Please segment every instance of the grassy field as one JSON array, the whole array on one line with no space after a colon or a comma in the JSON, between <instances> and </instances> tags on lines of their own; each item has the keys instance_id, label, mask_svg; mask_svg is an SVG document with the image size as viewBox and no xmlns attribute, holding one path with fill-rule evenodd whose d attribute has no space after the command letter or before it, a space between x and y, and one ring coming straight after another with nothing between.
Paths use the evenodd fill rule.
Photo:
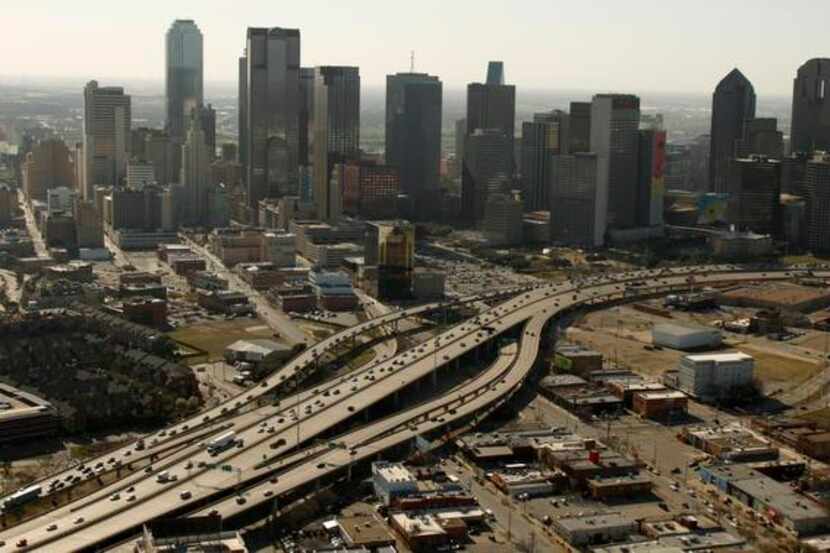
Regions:
<instances>
[{"instance_id":1,"label":"grassy field","mask_svg":"<svg viewBox=\"0 0 830 553\"><path fill-rule=\"evenodd\" d=\"M754 357L755 361L755 376L768 388L779 384L787 388L791 388L797 384L805 381L819 372L822 368L819 364L792 356L778 355L759 348L755 348L747 344L743 344L734 348Z\"/></svg>"},{"instance_id":2,"label":"grassy field","mask_svg":"<svg viewBox=\"0 0 830 553\"><path fill-rule=\"evenodd\" d=\"M173 339L187 347L207 351L208 361L216 361L221 359L225 348L234 342L241 339L274 339L272 330L260 319L243 318L226 321L210 321L178 329L168 335ZM195 363L205 362L205 357L197 357L191 360Z\"/></svg>"}]
</instances>

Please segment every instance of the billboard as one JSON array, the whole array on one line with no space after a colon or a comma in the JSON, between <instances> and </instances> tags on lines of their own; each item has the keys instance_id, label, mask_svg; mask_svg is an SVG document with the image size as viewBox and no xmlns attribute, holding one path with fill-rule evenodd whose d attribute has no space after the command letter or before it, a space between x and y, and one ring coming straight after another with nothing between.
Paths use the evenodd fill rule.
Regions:
<instances>
[{"instance_id":1,"label":"billboard","mask_svg":"<svg viewBox=\"0 0 830 553\"><path fill-rule=\"evenodd\" d=\"M728 198L728 194L714 193L707 193L699 196L697 204L698 212L698 225L704 225L726 224Z\"/></svg>"}]
</instances>

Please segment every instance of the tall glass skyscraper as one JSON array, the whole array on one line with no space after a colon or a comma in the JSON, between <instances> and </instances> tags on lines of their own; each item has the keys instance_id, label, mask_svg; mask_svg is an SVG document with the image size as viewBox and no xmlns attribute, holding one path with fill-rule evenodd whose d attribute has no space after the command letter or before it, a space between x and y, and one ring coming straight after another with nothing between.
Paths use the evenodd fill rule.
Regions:
<instances>
[{"instance_id":1,"label":"tall glass skyscraper","mask_svg":"<svg viewBox=\"0 0 830 553\"><path fill-rule=\"evenodd\" d=\"M747 78L736 68L720 81L713 95L711 127L710 158L710 190L716 192L727 192L730 162L736 157L736 146L743 137L746 123L755 117L756 98L753 86Z\"/></svg>"},{"instance_id":2,"label":"tall glass skyscraper","mask_svg":"<svg viewBox=\"0 0 830 553\"><path fill-rule=\"evenodd\" d=\"M814 58L804 63L798 70L794 83L792 110L791 152L811 152L817 150L830 150L830 58Z\"/></svg>"},{"instance_id":3,"label":"tall glass skyscraper","mask_svg":"<svg viewBox=\"0 0 830 553\"><path fill-rule=\"evenodd\" d=\"M300 89L300 31L296 29L270 28L248 28L247 33L245 83L244 89L246 96L244 105L245 115L246 182L248 190L248 205L256 214L259 200L295 194L298 186Z\"/></svg>"},{"instance_id":4,"label":"tall glass skyscraper","mask_svg":"<svg viewBox=\"0 0 830 553\"><path fill-rule=\"evenodd\" d=\"M201 32L193 20L175 20L166 34L166 79L165 83L166 97L166 127L171 139L178 143L183 142L188 129L189 113L185 113L187 105L198 106L203 105L203 38Z\"/></svg>"},{"instance_id":5,"label":"tall glass skyscraper","mask_svg":"<svg viewBox=\"0 0 830 553\"><path fill-rule=\"evenodd\" d=\"M387 164L399 168L401 192L407 194L415 203L415 211L423 221L433 218L437 213L439 206L435 196L439 189L442 113L442 83L438 77L420 73L399 73L387 76L386 89L386 129L385 140Z\"/></svg>"}]
</instances>

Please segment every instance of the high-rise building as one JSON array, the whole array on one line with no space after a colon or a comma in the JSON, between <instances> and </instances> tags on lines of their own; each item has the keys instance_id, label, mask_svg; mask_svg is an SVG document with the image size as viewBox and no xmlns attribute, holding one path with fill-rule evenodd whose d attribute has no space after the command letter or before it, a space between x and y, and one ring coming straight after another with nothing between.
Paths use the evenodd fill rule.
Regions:
<instances>
[{"instance_id":1,"label":"high-rise building","mask_svg":"<svg viewBox=\"0 0 830 553\"><path fill-rule=\"evenodd\" d=\"M551 166L550 220L551 228L551 239L553 243L586 247L600 247L604 245L607 226L608 180L600 181L598 177L599 160L597 154L580 152L572 155L553 156Z\"/></svg>"},{"instance_id":2,"label":"high-rise building","mask_svg":"<svg viewBox=\"0 0 830 553\"><path fill-rule=\"evenodd\" d=\"M638 175L638 161L640 106L640 99L635 95L612 94L595 95L592 102L590 143L592 152L597 155L597 170L598 188L607 189L608 209L607 223L610 228L624 229L635 227L637 222L636 215Z\"/></svg>"},{"instance_id":3,"label":"high-rise building","mask_svg":"<svg viewBox=\"0 0 830 553\"><path fill-rule=\"evenodd\" d=\"M478 129L500 129L510 138L511 152L515 130L515 86L504 84L503 64L494 61L488 69L488 79L486 83L469 83L467 89L467 135Z\"/></svg>"},{"instance_id":4,"label":"high-rise building","mask_svg":"<svg viewBox=\"0 0 830 553\"><path fill-rule=\"evenodd\" d=\"M245 128L246 170L246 183L248 191L248 206L255 215L260 200L295 193L298 185L300 70L300 32L296 29L270 28L249 28L247 32L245 86L246 101L244 108L246 116Z\"/></svg>"},{"instance_id":5,"label":"high-rise building","mask_svg":"<svg viewBox=\"0 0 830 553\"><path fill-rule=\"evenodd\" d=\"M590 141L591 125L591 116L592 102L571 102L569 115L570 121L570 136L569 153L589 152L591 149Z\"/></svg>"},{"instance_id":6,"label":"high-rise building","mask_svg":"<svg viewBox=\"0 0 830 553\"><path fill-rule=\"evenodd\" d=\"M246 50L238 60L238 96L237 100L238 106L237 112L238 122L238 163L243 167L243 172L247 171L248 134L247 125L248 121L247 116L247 106L248 98L247 89L248 83L247 68L247 56Z\"/></svg>"},{"instance_id":7,"label":"high-rise building","mask_svg":"<svg viewBox=\"0 0 830 553\"><path fill-rule=\"evenodd\" d=\"M206 136L196 112L194 112L185 143L182 147L182 165L180 182L184 186L186 201L185 222L190 225L197 226L209 225L210 210L209 201L209 195L211 191L211 174L210 170L211 158Z\"/></svg>"},{"instance_id":8,"label":"high-rise building","mask_svg":"<svg viewBox=\"0 0 830 553\"><path fill-rule=\"evenodd\" d=\"M727 190L729 197L727 208L727 221L741 231L748 231L776 236L780 234L780 221L781 164L779 160L774 160L761 156L754 157L733 159L730 166Z\"/></svg>"},{"instance_id":9,"label":"high-rise building","mask_svg":"<svg viewBox=\"0 0 830 553\"><path fill-rule=\"evenodd\" d=\"M311 165L312 161L312 151L314 104L314 89L315 69L311 67L301 67L300 72L300 104L299 123L299 150L298 159L301 166Z\"/></svg>"},{"instance_id":10,"label":"high-rise building","mask_svg":"<svg viewBox=\"0 0 830 553\"><path fill-rule=\"evenodd\" d=\"M189 118L197 121L203 131L205 142L211 161L216 160L216 113L212 105L202 105L194 106L189 114Z\"/></svg>"},{"instance_id":11,"label":"high-rise building","mask_svg":"<svg viewBox=\"0 0 830 553\"><path fill-rule=\"evenodd\" d=\"M0 183L0 229L5 228L10 225L10 224L17 214L17 192L5 184Z\"/></svg>"},{"instance_id":12,"label":"high-rise building","mask_svg":"<svg viewBox=\"0 0 830 553\"><path fill-rule=\"evenodd\" d=\"M313 146L313 168L314 188L313 197L318 213L318 218L325 221L336 222L342 214L342 192L339 181L333 178L332 172L336 164L359 159L360 93L360 79L358 67L332 66L315 67L314 87Z\"/></svg>"},{"instance_id":13,"label":"high-rise building","mask_svg":"<svg viewBox=\"0 0 830 553\"><path fill-rule=\"evenodd\" d=\"M747 157L753 155L760 155L780 160L783 156L783 133L777 129L777 119L773 118L755 118L745 122L744 129L744 135L741 139L737 141L736 150L736 157Z\"/></svg>"},{"instance_id":14,"label":"high-rise building","mask_svg":"<svg viewBox=\"0 0 830 553\"><path fill-rule=\"evenodd\" d=\"M485 237L491 245L508 246L518 245L522 243L522 225L523 203L512 195L503 193L496 193L488 196L483 223L482 225Z\"/></svg>"},{"instance_id":15,"label":"high-rise building","mask_svg":"<svg viewBox=\"0 0 830 553\"><path fill-rule=\"evenodd\" d=\"M800 67L794 80L790 148L792 152L811 152L817 150L830 151L830 58L815 58L809 60Z\"/></svg>"},{"instance_id":16,"label":"high-rise building","mask_svg":"<svg viewBox=\"0 0 830 553\"><path fill-rule=\"evenodd\" d=\"M113 186L119 184L126 174L126 164L129 157L131 134L131 96L125 95L123 87L99 87L97 81L91 81L85 86L84 94L83 147L85 168L84 173L86 181L80 186L83 199L88 200L92 198L94 186L99 185Z\"/></svg>"},{"instance_id":17,"label":"high-rise building","mask_svg":"<svg viewBox=\"0 0 830 553\"><path fill-rule=\"evenodd\" d=\"M552 155L569 154L570 135L569 131L570 123L569 116L566 112L559 110L554 110L550 112L535 114L532 122L523 122L522 127L521 154L521 186L523 203L525 211L549 210L549 168Z\"/></svg>"},{"instance_id":18,"label":"high-rise building","mask_svg":"<svg viewBox=\"0 0 830 553\"><path fill-rule=\"evenodd\" d=\"M173 143L166 132L156 129L152 129L145 139L145 155L144 159L153 165L155 178L155 182L163 187L179 181L180 174L175 173L175 165L176 151L179 146Z\"/></svg>"},{"instance_id":19,"label":"high-rise building","mask_svg":"<svg viewBox=\"0 0 830 553\"><path fill-rule=\"evenodd\" d=\"M80 248L100 248L104 247L103 225L103 220L101 215L94 203L90 201L76 200L74 204L73 215L75 221L76 229L77 246Z\"/></svg>"},{"instance_id":20,"label":"high-rise building","mask_svg":"<svg viewBox=\"0 0 830 553\"><path fill-rule=\"evenodd\" d=\"M663 224L663 217L665 186L664 176L666 165L666 131L662 130L645 129L639 131L638 164L639 168L637 197L636 224L640 227L659 226Z\"/></svg>"},{"instance_id":21,"label":"high-rise building","mask_svg":"<svg viewBox=\"0 0 830 553\"><path fill-rule=\"evenodd\" d=\"M139 190L156 182L155 175L155 169L152 162L143 160L133 159L128 162L127 167L126 183L127 187Z\"/></svg>"},{"instance_id":22,"label":"high-rise building","mask_svg":"<svg viewBox=\"0 0 830 553\"><path fill-rule=\"evenodd\" d=\"M455 120L455 134L454 138L455 146L455 171L453 176L456 178L460 178L462 174L464 151L464 145L467 133L467 123L466 118Z\"/></svg>"},{"instance_id":23,"label":"high-rise building","mask_svg":"<svg viewBox=\"0 0 830 553\"><path fill-rule=\"evenodd\" d=\"M500 129L478 129L468 135L464 147L465 153L462 180L462 217L467 224L474 226L480 224L485 214L488 194L509 191L512 185L513 157L510 137Z\"/></svg>"},{"instance_id":24,"label":"high-rise building","mask_svg":"<svg viewBox=\"0 0 830 553\"><path fill-rule=\"evenodd\" d=\"M174 142L180 144L184 141L190 115L188 104L199 106L203 105L203 38L200 30L193 20L175 20L167 32L165 49L166 53L166 77L165 81L166 101L166 129Z\"/></svg>"},{"instance_id":25,"label":"high-rise building","mask_svg":"<svg viewBox=\"0 0 830 553\"><path fill-rule=\"evenodd\" d=\"M396 217L396 198L399 192L400 179L397 169L391 166L360 161L344 164L339 171L342 183L343 212L349 215L356 216L366 219L390 219Z\"/></svg>"},{"instance_id":26,"label":"high-rise building","mask_svg":"<svg viewBox=\"0 0 830 553\"><path fill-rule=\"evenodd\" d=\"M807 245L814 254L830 254L830 155L824 154L816 154L806 165L805 185L807 210Z\"/></svg>"},{"instance_id":27,"label":"high-rise building","mask_svg":"<svg viewBox=\"0 0 830 553\"><path fill-rule=\"evenodd\" d=\"M440 188L439 174L441 153L442 83L438 77L420 73L398 73L387 76L386 87L385 143L386 163L397 168L399 172L401 193L408 195L416 207L415 212L421 220L434 219L437 215L434 200Z\"/></svg>"},{"instance_id":28,"label":"high-rise building","mask_svg":"<svg viewBox=\"0 0 830 553\"><path fill-rule=\"evenodd\" d=\"M747 78L736 68L723 78L717 86L713 94L712 108L710 154L709 162L710 174L710 191L719 192L726 192L730 161L736 157L738 141L744 137L746 122L755 118L756 98L753 86Z\"/></svg>"},{"instance_id":29,"label":"high-rise building","mask_svg":"<svg viewBox=\"0 0 830 553\"><path fill-rule=\"evenodd\" d=\"M26 155L22 168L22 181L24 194L29 201L34 200L46 201L48 190L61 187L74 188L75 180L75 171L71 158L71 154L64 142L58 139L47 139L35 145Z\"/></svg>"},{"instance_id":30,"label":"high-rise building","mask_svg":"<svg viewBox=\"0 0 830 553\"><path fill-rule=\"evenodd\" d=\"M381 299L405 299L411 296L412 276L414 265L414 256L415 234L413 225L405 221L385 221L368 223L365 241L365 265L377 265L377 297Z\"/></svg>"}]
</instances>

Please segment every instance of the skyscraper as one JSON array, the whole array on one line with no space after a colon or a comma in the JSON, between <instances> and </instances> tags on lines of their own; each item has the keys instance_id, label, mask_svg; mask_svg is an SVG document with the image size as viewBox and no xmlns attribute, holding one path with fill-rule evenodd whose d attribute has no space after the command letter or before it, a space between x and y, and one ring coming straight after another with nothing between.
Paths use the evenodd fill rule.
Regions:
<instances>
[{"instance_id":1,"label":"skyscraper","mask_svg":"<svg viewBox=\"0 0 830 553\"><path fill-rule=\"evenodd\" d=\"M815 58L809 60L800 67L794 80L792 108L791 147L791 152L811 152L815 150L830 151L830 58Z\"/></svg>"},{"instance_id":2,"label":"skyscraper","mask_svg":"<svg viewBox=\"0 0 830 553\"><path fill-rule=\"evenodd\" d=\"M635 227L637 222L636 216L638 173L638 161L640 102L638 96L618 94L602 94L594 96L592 103L590 143L591 149L597 156L597 187L607 190L608 227L622 229Z\"/></svg>"},{"instance_id":3,"label":"skyscraper","mask_svg":"<svg viewBox=\"0 0 830 553\"><path fill-rule=\"evenodd\" d=\"M455 134L454 138L455 146L455 173L454 175L456 178L461 177L463 164L464 150L464 145L467 133L467 123L466 118L455 120Z\"/></svg>"},{"instance_id":4,"label":"skyscraper","mask_svg":"<svg viewBox=\"0 0 830 553\"><path fill-rule=\"evenodd\" d=\"M777 129L777 119L773 118L755 118L745 122L744 129L744 135L736 144L736 157L747 157L751 155L761 155L780 160L783 156L783 133Z\"/></svg>"},{"instance_id":5,"label":"skyscraper","mask_svg":"<svg viewBox=\"0 0 830 553\"><path fill-rule=\"evenodd\" d=\"M590 151L591 115L591 102L571 102L570 107L570 144L569 149L570 153L586 152Z\"/></svg>"},{"instance_id":6,"label":"skyscraper","mask_svg":"<svg viewBox=\"0 0 830 553\"><path fill-rule=\"evenodd\" d=\"M173 141L178 144L182 143L188 128L190 113L185 107L189 99L193 105L201 106L203 102L203 38L200 30L193 20L175 20L166 34L166 78L165 82L166 98L166 127Z\"/></svg>"},{"instance_id":7,"label":"skyscraper","mask_svg":"<svg viewBox=\"0 0 830 553\"><path fill-rule=\"evenodd\" d=\"M238 131L238 162L241 166L243 170L243 179L246 178L247 160L247 156L248 148L247 143L248 139L247 122L247 103L248 99L247 88L248 83L247 70L247 56L245 51L238 61Z\"/></svg>"},{"instance_id":8,"label":"skyscraper","mask_svg":"<svg viewBox=\"0 0 830 553\"><path fill-rule=\"evenodd\" d=\"M314 68L308 67L301 67L300 72L300 99L299 132L299 152L298 156L300 165L304 166L312 164L311 153L313 135L314 95L314 78L315 72Z\"/></svg>"},{"instance_id":9,"label":"skyscraper","mask_svg":"<svg viewBox=\"0 0 830 553\"><path fill-rule=\"evenodd\" d=\"M551 240L555 243L588 247L598 247L604 245L605 235L607 227L607 208L608 196L607 181L599 182L598 177L598 157L593 153L581 153L553 156L551 166L550 220L551 224Z\"/></svg>"},{"instance_id":10,"label":"skyscraper","mask_svg":"<svg viewBox=\"0 0 830 553\"><path fill-rule=\"evenodd\" d=\"M342 215L342 192L339 188L339 181L332 178L332 170L336 164L359 159L360 95L360 79L358 67L332 66L315 67L314 77L313 156L314 201L320 220L335 221Z\"/></svg>"},{"instance_id":11,"label":"skyscraper","mask_svg":"<svg viewBox=\"0 0 830 553\"><path fill-rule=\"evenodd\" d=\"M504 66L503 61L489 61L488 65L486 81L487 85L505 85Z\"/></svg>"},{"instance_id":12,"label":"skyscraper","mask_svg":"<svg viewBox=\"0 0 830 553\"><path fill-rule=\"evenodd\" d=\"M488 195L509 191L512 183L512 151L509 147L511 139L500 129L478 129L467 136L464 149L465 153L462 181L462 217L467 224L475 226L481 223L484 216Z\"/></svg>"},{"instance_id":13,"label":"skyscraper","mask_svg":"<svg viewBox=\"0 0 830 553\"><path fill-rule=\"evenodd\" d=\"M780 230L780 221L781 163L777 160L773 160L762 156L753 156L749 158L733 159L730 164L726 191L729 195L727 210L727 222L735 225L738 229L779 236Z\"/></svg>"},{"instance_id":14,"label":"skyscraper","mask_svg":"<svg viewBox=\"0 0 830 553\"><path fill-rule=\"evenodd\" d=\"M57 188L74 188L75 172L71 158L71 154L65 143L58 139L47 139L33 146L30 152L26 154L22 167L22 188L28 201L36 200L45 201L49 190Z\"/></svg>"},{"instance_id":15,"label":"skyscraper","mask_svg":"<svg viewBox=\"0 0 830 553\"><path fill-rule=\"evenodd\" d=\"M558 110L554 110L550 112L535 114L532 122L526 122L522 123L521 168L522 197L525 211L549 210L549 166L551 162L551 156L569 153L570 133L570 119L568 113Z\"/></svg>"},{"instance_id":16,"label":"skyscraper","mask_svg":"<svg viewBox=\"0 0 830 553\"><path fill-rule=\"evenodd\" d=\"M825 254L830 253L830 155L816 154L806 165L805 186L807 198L807 242L811 252Z\"/></svg>"},{"instance_id":17,"label":"skyscraper","mask_svg":"<svg viewBox=\"0 0 830 553\"><path fill-rule=\"evenodd\" d=\"M124 94L124 89L120 87L99 87L97 81L89 81L84 90L84 109L83 132L84 173L85 181L80 187L83 199L90 200L93 196L93 188L97 185L117 185L126 174L126 163L129 157L131 134L131 97Z\"/></svg>"},{"instance_id":18,"label":"skyscraper","mask_svg":"<svg viewBox=\"0 0 830 553\"><path fill-rule=\"evenodd\" d=\"M753 86L747 78L736 68L720 81L715 90L712 103L711 134L709 167L710 171L710 190L716 192L726 192L730 161L736 157L737 142L744 137L745 123L755 117L756 98Z\"/></svg>"},{"instance_id":19,"label":"skyscraper","mask_svg":"<svg viewBox=\"0 0 830 553\"><path fill-rule=\"evenodd\" d=\"M204 139L211 162L216 158L216 112L211 104L206 105L193 106L188 115L189 119L195 120L201 128L204 134Z\"/></svg>"},{"instance_id":20,"label":"skyscraper","mask_svg":"<svg viewBox=\"0 0 830 553\"><path fill-rule=\"evenodd\" d=\"M295 193L298 185L299 111L300 31L295 29L271 28L248 28L247 33L245 83L246 103L245 142L247 170L248 207L257 214L259 200Z\"/></svg>"},{"instance_id":21,"label":"skyscraper","mask_svg":"<svg viewBox=\"0 0 830 553\"><path fill-rule=\"evenodd\" d=\"M184 218L187 224L197 226L209 224L209 194L211 186L210 169L211 157L205 134L197 113L194 111L185 143L182 147L182 164L180 181L185 191L186 205Z\"/></svg>"},{"instance_id":22,"label":"skyscraper","mask_svg":"<svg viewBox=\"0 0 830 553\"><path fill-rule=\"evenodd\" d=\"M663 225L663 215L665 188L664 174L666 165L666 131L657 129L641 129L639 133L638 161L639 169L638 176L637 219L636 224L641 227L658 226Z\"/></svg>"},{"instance_id":23,"label":"skyscraper","mask_svg":"<svg viewBox=\"0 0 830 553\"><path fill-rule=\"evenodd\" d=\"M415 203L417 216L423 220L435 218L438 206L435 201L439 188L442 110L442 83L438 77L420 73L399 73L387 76L386 89L386 124L385 131L386 163L397 168L400 176L401 193L408 195Z\"/></svg>"},{"instance_id":24,"label":"skyscraper","mask_svg":"<svg viewBox=\"0 0 830 553\"><path fill-rule=\"evenodd\" d=\"M469 83L467 89L467 131L469 135L477 129L501 129L510 139L511 148L515 132L515 86L503 84L503 68L497 69L490 67L488 71L488 81L484 83ZM492 76L494 83L490 80Z\"/></svg>"}]
</instances>

